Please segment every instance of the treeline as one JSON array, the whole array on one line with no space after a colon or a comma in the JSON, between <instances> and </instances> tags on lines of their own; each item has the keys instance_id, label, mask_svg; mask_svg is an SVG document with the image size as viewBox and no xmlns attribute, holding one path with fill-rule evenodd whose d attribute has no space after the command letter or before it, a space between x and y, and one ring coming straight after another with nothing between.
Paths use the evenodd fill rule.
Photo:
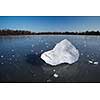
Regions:
<instances>
[{"instance_id":1,"label":"treeline","mask_svg":"<svg viewBox=\"0 0 100 100\"><path fill-rule=\"evenodd\" d=\"M32 35L32 32L30 31L18 30L12 30L6 29L8 30L0 30L0 35L28 35L26 34Z\"/></svg>"},{"instance_id":2,"label":"treeline","mask_svg":"<svg viewBox=\"0 0 100 100\"><path fill-rule=\"evenodd\" d=\"M98 31L92 31L78 32L34 32L21 30L11 30L8 29L4 30L0 30L0 35L48 35L46 34L53 35L100 35L100 32Z\"/></svg>"}]
</instances>

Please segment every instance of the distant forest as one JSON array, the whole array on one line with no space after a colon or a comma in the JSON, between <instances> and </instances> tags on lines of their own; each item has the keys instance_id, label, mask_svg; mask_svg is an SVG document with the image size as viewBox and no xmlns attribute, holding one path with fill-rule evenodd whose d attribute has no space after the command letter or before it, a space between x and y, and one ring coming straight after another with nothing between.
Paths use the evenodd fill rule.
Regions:
<instances>
[{"instance_id":1,"label":"distant forest","mask_svg":"<svg viewBox=\"0 0 100 100\"><path fill-rule=\"evenodd\" d=\"M7 29L3 30L0 30L0 35L48 35L46 34L51 35L100 35L100 32L98 31L92 31L78 32L34 32L21 30L12 30Z\"/></svg>"}]
</instances>

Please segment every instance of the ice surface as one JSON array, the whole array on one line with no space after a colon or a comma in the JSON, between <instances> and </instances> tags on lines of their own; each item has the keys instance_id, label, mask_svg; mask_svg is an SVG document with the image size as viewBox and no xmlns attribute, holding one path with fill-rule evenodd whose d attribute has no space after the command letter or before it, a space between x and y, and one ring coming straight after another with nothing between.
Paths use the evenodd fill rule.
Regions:
<instances>
[{"instance_id":1,"label":"ice surface","mask_svg":"<svg viewBox=\"0 0 100 100\"><path fill-rule=\"evenodd\" d=\"M53 66L58 65L62 63L66 63L71 64L76 62L77 60L78 62L79 56L79 52L75 47L75 46L70 43L72 42L70 42L66 39L62 40L61 42L57 43L55 47L51 50L43 53L41 56L42 59L47 63Z\"/></svg>"}]
</instances>

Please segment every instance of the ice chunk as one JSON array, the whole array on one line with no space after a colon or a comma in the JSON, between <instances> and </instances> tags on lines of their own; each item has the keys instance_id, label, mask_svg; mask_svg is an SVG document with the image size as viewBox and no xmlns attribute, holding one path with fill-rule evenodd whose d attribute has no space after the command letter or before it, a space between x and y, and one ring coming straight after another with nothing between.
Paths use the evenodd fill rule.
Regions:
<instances>
[{"instance_id":1,"label":"ice chunk","mask_svg":"<svg viewBox=\"0 0 100 100\"><path fill-rule=\"evenodd\" d=\"M56 78L58 77L58 74L55 73L53 76Z\"/></svg>"},{"instance_id":2,"label":"ice chunk","mask_svg":"<svg viewBox=\"0 0 100 100\"><path fill-rule=\"evenodd\" d=\"M95 66L96 65L100 64L98 62L94 62Z\"/></svg>"},{"instance_id":3,"label":"ice chunk","mask_svg":"<svg viewBox=\"0 0 100 100\"><path fill-rule=\"evenodd\" d=\"M70 42L66 39L62 40L61 42L57 43L55 47L51 50L43 53L41 56L42 59L47 63L53 66L58 65L62 63L66 63L71 64L76 62L77 60L78 62L79 56L79 51L74 47L75 46L70 43L72 42Z\"/></svg>"},{"instance_id":4,"label":"ice chunk","mask_svg":"<svg viewBox=\"0 0 100 100\"><path fill-rule=\"evenodd\" d=\"M91 64L94 62L90 60L88 62Z\"/></svg>"},{"instance_id":5,"label":"ice chunk","mask_svg":"<svg viewBox=\"0 0 100 100\"><path fill-rule=\"evenodd\" d=\"M54 72L57 70L53 69L53 73Z\"/></svg>"},{"instance_id":6,"label":"ice chunk","mask_svg":"<svg viewBox=\"0 0 100 100\"><path fill-rule=\"evenodd\" d=\"M5 63L1 62L2 65Z\"/></svg>"},{"instance_id":7,"label":"ice chunk","mask_svg":"<svg viewBox=\"0 0 100 100\"><path fill-rule=\"evenodd\" d=\"M89 60L88 62L91 64L98 65L99 63L100 62L94 61Z\"/></svg>"},{"instance_id":8,"label":"ice chunk","mask_svg":"<svg viewBox=\"0 0 100 100\"><path fill-rule=\"evenodd\" d=\"M1 55L1 59L2 58L5 56Z\"/></svg>"},{"instance_id":9,"label":"ice chunk","mask_svg":"<svg viewBox=\"0 0 100 100\"><path fill-rule=\"evenodd\" d=\"M11 51L14 52L13 48Z\"/></svg>"}]
</instances>

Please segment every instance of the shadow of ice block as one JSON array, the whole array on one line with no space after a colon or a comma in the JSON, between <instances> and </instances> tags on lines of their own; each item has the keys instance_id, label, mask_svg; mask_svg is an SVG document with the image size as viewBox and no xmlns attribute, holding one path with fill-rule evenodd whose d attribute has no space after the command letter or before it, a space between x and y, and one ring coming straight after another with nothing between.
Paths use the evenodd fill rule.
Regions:
<instances>
[{"instance_id":1,"label":"shadow of ice block","mask_svg":"<svg viewBox=\"0 0 100 100\"><path fill-rule=\"evenodd\" d=\"M66 63L71 64L76 62L77 60L78 62L79 56L79 52L73 44L72 46L72 43L66 39L62 40L61 42L57 43L55 47L51 50L43 53L42 55L41 53L41 59L45 61L46 63L51 65L54 66L64 63Z\"/></svg>"}]
</instances>

